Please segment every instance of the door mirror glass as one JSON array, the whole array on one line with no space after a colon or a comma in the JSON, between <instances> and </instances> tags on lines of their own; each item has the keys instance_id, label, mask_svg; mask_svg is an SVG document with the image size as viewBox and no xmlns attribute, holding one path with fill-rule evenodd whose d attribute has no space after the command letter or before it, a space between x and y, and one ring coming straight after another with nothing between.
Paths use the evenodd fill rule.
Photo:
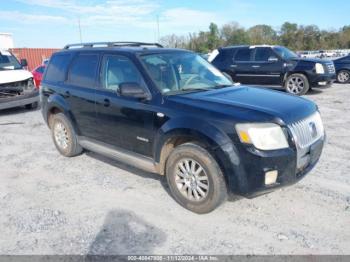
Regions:
<instances>
[{"instance_id":1,"label":"door mirror glass","mask_svg":"<svg viewBox=\"0 0 350 262\"><path fill-rule=\"evenodd\" d=\"M27 67L28 65L27 60L25 59L21 59L20 62L22 67Z\"/></svg>"},{"instance_id":2,"label":"door mirror glass","mask_svg":"<svg viewBox=\"0 0 350 262\"><path fill-rule=\"evenodd\" d=\"M270 56L268 59L269 62L278 62L278 58L274 56Z\"/></svg>"},{"instance_id":3,"label":"door mirror glass","mask_svg":"<svg viewBox=\"0 0 350 262\"><path fill-rule=\"evenodd\" d=\"M146 92L144 88L141 87L138 83L134 82L124 82L126 83L121 83L119 86L119 92L121 96L128 97L136 98L141 99L150 99L150 95Z\"/></svg>"}]
</instances>

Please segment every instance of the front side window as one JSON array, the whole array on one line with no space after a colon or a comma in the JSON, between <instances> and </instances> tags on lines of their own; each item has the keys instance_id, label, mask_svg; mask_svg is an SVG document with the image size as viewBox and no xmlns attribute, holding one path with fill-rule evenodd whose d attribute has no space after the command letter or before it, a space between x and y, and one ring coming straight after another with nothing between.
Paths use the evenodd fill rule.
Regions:
<instances>
[{"instance_id":1,"label":"front side window","mask_svg":"<svg viewBox=\"0 0 350 262\"><path fill-rule=\"evenodd\" d=\"M150 76L160 91L164 94L179 93L187 91L204 90L208 90L226 86L231 86L232 84L223 74L208 62L197 54L186 52L173 52L169 53L164 53L145 55L141 56L142 63L143 63Z\"/></svg>"},{"instance_id":2,"label":"front side window","mask_svg":"<svg viewBox=\"0 0 350 262\"><path fill-rule=\"evenodd\" d=\"M264 62L266 62L270 60L268 59L272 57L277 58L273 51L269 48L257 48L256 50L255 57L255 61Z\"/></svg>"},{"instance_id":3,"label":"front side window","mask_svg":"<svg viewBox=\"0 0 350 262\"><path fill-rule=\"evenodd\" d=\"M115 91L119 90L120 84L125 83L136 83L143 87L144 83L142 77L140 73L134 64L129 58L122 56L111 55L103 57L102 80L103 88L110 90Z\"/></svg>"},{"instance_id":4,"label":"front side window","mask_svg":"<svg viewBox=\"0 0 350 262\"><path fill-rule=\"evenodd\" d=\"M70 69L69 76L69 82L73 85L85 87L93 87L94 85L97 69L99 56L96 54L79 54L74 60Z\"/></svg>"},{"instance_id":5,"label":"front side window","mask_svg":"<svg viewBox=\"0 0 350 262\"><path fill-rule=\"evenodd\" d=\"M275 46L277 47L273 47L274 51L283 59L290 60L288 59L298 58L298 56L293 52L287 48L280 46Z\"/></svg>"},{"instance_id":6,"label":"front side window","mask_svg":"<svg viewBox=\"0 0 350 262\"><path fill-rule=\"evenodd\" d=\"M20 63L18 61L10 52L6 51L0 51L0 70L8 70L21 69L22 67Z\"/></svg>"}]
</instances>

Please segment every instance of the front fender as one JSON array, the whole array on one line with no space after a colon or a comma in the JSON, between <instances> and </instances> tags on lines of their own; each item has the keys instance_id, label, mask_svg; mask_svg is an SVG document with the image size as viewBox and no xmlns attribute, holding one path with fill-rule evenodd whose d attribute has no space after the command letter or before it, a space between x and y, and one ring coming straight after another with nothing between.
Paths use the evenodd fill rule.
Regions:
<instances>
[{"instance_id":1,"label":"front fender","mask_svg":"<svg viewBox=\"0 0 350 262\"><path fill-rule=\"evenodd\" d=\"M228 135L215 126L202 120L193 118L177 118L168 121L161 127L156 136L155 140L154 149L155 161L161 164L161 166L165 165L161 157L163 147L172 137L187 136L192 137L199 141L204 143L210 147L208 149L221 167L230 190L235 191L239 190L240 191L244 190L247 186L246 178L243 174L239 153L236 147Z\"/></svg>"},{"instance_id":2,"label":"front fender","mask_svg":"<svg viewBox=\"0 0 350 262\"><path fill-rule=\"evenodd\" d=\"M160 153L163 146L166 141L171 137L178 135L182 135L193 136L200 135L200 137L205 139L209 143L213 146L217 147L225 144L231 142L230 138L223 132L213 125L207 122L194 118L175 118L166 122L158 131L155 138L154 148L155 156L155 160L158 162L160 158Z\"/></svg>"}]
</instances>

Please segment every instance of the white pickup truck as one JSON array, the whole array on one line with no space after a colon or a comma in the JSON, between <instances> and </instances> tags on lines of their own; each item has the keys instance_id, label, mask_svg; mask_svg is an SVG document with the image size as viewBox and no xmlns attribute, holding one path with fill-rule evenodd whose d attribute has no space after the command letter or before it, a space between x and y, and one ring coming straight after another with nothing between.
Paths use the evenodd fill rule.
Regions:
<instances>
[{"instance_id":1,"label":"white pickup truck","mask_svg":"<svg viewBox=\"0 0 350 262\"><path fill-rule=\"evenodd\" d=\"M39 98L39 91L35 86L33 82L33 75L22 67L28 66L26 60L22 60L21 64L12 53L6 50L0 50L0 110L15 107L24 106L28 109L36 108L38 106Z\"/></svg>"}]
</instances>

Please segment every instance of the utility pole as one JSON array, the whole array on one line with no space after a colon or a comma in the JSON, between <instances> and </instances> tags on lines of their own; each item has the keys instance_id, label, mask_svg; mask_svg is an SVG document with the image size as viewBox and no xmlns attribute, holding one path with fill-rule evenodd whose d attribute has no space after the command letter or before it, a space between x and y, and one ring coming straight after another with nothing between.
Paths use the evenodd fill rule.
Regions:
<instances>
[{"instance_id":1,"label":"utility pole","mask_svg":"<svg viewBox=\"0 0 350 262\"><path fill-rule=\"evenodd\" d=\"M159 15L157 15L157 39L158 37L157 42L161 41L160 40L160 28L159 19Z\"/></svg>"},{"instance_id":2,"label":"utility pole","mask_svg":"<svg viewBox=\"0 0 350 262\"><path fill-rule=\"evenodd\" d=\"M78 19L79 36L80 36L80 43L82 43L82 33L81 29L80 16Z\"/></svg>"}]
</instances>

